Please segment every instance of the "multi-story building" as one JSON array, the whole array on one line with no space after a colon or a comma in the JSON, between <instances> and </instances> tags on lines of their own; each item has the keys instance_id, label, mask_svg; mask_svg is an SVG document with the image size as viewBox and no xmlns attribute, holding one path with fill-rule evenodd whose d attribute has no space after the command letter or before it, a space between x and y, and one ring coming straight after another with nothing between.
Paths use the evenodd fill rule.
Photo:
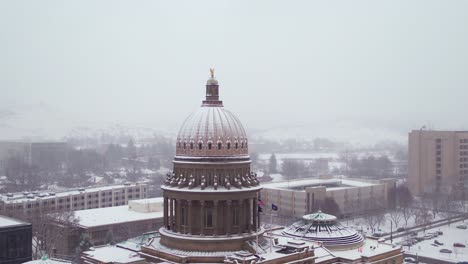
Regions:
<instances>
[{"instance_id":1,"label":"multi-story building","mask_svg":"<svg viewBox=\"0 0 468 264\"><path fill-rule=\"evenodd\" d=\"M279 207L278 214L284 216L302 217L303 215L312 213L320 209L323 203L326 198L333 198L339 207L342 216L347 216L368 211L383 209L388 206L388 196L389 192L395 185L396 180L392 179L373 180L347 179L334 178L326 179L309 178L297 180L267 183L262 183L261 199L267 204L274 204Z\"/></svg>"},{"instance_id":2,"label":"multi-story building","mask_svg":"<svg viewBox=\"0 0 468 264\"><path fill-rule=\"evenodd\" d=\"M5 141L0 141L0 173L5 173L6 162L9 157L18 157L28 164L37 166L42 169L56 169L63 165L67 156L68 144L64 142L47 141L41 142L27 142Z\"/></svg>"},{"instance_id":3,"label":"multi-story building","mask_svg":"<svg viewBox=\"0 0 468 264\"><path fill-rule=\"evenodd\" d=\"M110 242L117 243L148 232L155 231L163 225L163 197L153 198L128 201L128 205L121 206L74 211L74 216L75 220L71 229L69 223L57 222L54 226L55 232L61 232L67 235L59 245L55 245L55 254L62 255L73 255L80 243L82 238L86 238L91 245L96 246L102 245Z\"/></svg>"},{"instance_id":4,"label":"multi-story building","mask_svg":"<svg viewBox=\"0 0 468 264\"><path fill-rule=\"evenodd\" d=\"M129 200L147 198L147 184L141 183L132 184L126 183L127 184L80 188L54 192L48 191L43 191L16 193L0 194L0 214L30 213L38 211L50 212L59 211L71 211L87 209L127 205Z\"/></svg>"},{"instance_id":5,"label":"multi-story building","mask_svg":"<svg viewBox=\"0 0 468 264\"><path fill-rule=\"evenodd\" d=\"M415 195L436 191L450 192L455 188L463 186L467 182L468 176L468 131L442 131L422 130L414 130L409 133L409 140L408 144L409 148L408 181L411 192Z\"/></svg>"},{"instance_id":6,"label":"multi-story building","mask_svg":"<svg viewBox=\"0 0 468 264\"><path fill-rule=\"evenodd\" d=\"M14 219L3 216L0 215L0 264L18 264L26 262L31 260L32 254L32 228L31 224Z\"/></svg>"}]
</instances>

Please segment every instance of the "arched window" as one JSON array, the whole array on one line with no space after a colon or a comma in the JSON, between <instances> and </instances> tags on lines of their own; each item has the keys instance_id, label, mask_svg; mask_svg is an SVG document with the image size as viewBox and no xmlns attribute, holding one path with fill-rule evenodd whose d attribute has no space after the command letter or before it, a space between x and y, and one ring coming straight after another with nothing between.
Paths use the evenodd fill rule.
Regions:
<instances>
[{"instance_id":1,"label":"arched window","mask_svg":"<svg viewBox=\"0 0 468 264\"><path fill-rule=\"evenodd\" d=\"M199 150L201 150L203 146L202 142L199 142L198 145Z\"/></svg>"},{"instance_id":2,"label":"arched window","mask_svg":"<svg viewBox=\"0 0 468 264\"><path fill-rule=\"evenodd\" d=\"M222 146L222 143L220 142L218 142L218 150L221 150Z\"/></svg>"},{"instance_id":3,"label":"arched window","mask_svg":"<svg viewBox=\"0 0 468 264\"><path fill-rule=\"evenodd\" d=\"M184 142L183 145L183 149L186 149L186 142Z\"/></svg>"},{"instance_id":4,"label":"arched window","mask_svg":"<svg viewBox=\"0 0 468 264\"><path fill-rule=\"evenodd\" d=\"M245 144L245 148L248 148L248 143L246 139Z\"/></svg>"},{"instance_id":5,"label":"arched window","mask_svg":"<svg viewBox=\"0 0 468 264\"><path fill-rule=\"evenodd\" d=\"M194 147L194 143L192 142L190 142L190 149L193 149Z\"/></svg>"},{"instance_id":6,"label":"arched window","mask_svg":"<svg viewBox=\"0 0 468 264\"><path fill-rule=\"evenodd\" d=\"M181 148L181 142L179 140L178 144L178 148Z\"/></svg>"},{"instance_id":7,"label":"arched window","mask_svg":"<svg viewBox=\"0 0 468 264\"><path fill-rule=\"evenodd\" d=\"M239 142L235 141L235 149L238 149L239 145L238 147L238 143Z\"/></svg>"},{"instance_id":8,"label":"arched window","mask_svg":"<svg viewBox=\"0 0 468 264\"><path fill-rule=\"evenodd\" d=\"M230 150L231 148L231 142L227 142L227 149Z\"/></svg>"},{"instance_id":9,"label":"arched window","mask_svg":"<svg viewBox=\"0 0 468 264\"><path fill-rule=\"evenodd\" d=\"M244 143L245 142L241 141L241 149L245 148L244 147Z\"/></svg>"},{"instance_id":10,"label":"arched window","mask_svg":"<svg viewBox=\"0 0 468 264\"><path fill-rule=\"evenodd\" d=\"M212 148L212 142L208 142L208 149L211 150Z\"/></svg>"}]
</instances>

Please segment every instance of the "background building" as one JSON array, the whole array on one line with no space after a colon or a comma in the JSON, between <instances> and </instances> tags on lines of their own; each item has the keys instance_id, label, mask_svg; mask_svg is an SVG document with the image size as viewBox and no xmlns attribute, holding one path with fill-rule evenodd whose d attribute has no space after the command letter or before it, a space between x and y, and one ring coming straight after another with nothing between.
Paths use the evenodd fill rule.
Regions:
<instances>
[{"instance_id":1,"label":"background building","mask_svg":"<svg viewBox=\"0 0 468 264\"><path fill-rule=\"evenodd\" d=\"M129 183L125 184L71 189L63 191L51 192L53 191L42 191L4 194L0 194L0 214L4 214L27 213L43 211L49 212L60 211L69 211L116 206L128 204L129 199L130 200L147 198L147 184L141 183L132 184Z\"/></svg>"},{"instance_id":2,"label":"background building","mask_svg":"<svg viewBox=\"0 0 468 264\"><path fill-rule=\"evenodd\" d=\"M448 192L458 186L462 186L467 182L468 172L468 131L440 131L422 130L414 130L409 133L409 141L408 139L409 153L408 176L409 187L413 195L420 195L426 192L441 191Z\"/></svg>"},{"instance_id":3,"label":"background building","mask_svg":"<svg viewBox=\"0 0 468 264\"><path fill-rule=\"evenodd\" d=\"M339 213L343 216L362 213L368 211L383 209L387 208L389 191L394 188L396 180L392 179L372 180L344 179L322 179L312 178L306 179L268 183L262 183L261 199L267 204L274 204L279 207L278 214L284 216L302 217L304 215L312 213L322 208L326 198L332 198L339 207Z\"/></svg>"},{"instance_id":4,"label":"background building","mask_svg":"<svg viewBox=\"0 0 468 264\"><path fill-rule=\"evenodd\" d=\"M31 260L32 254L32 228L31 224L27 223L0 215L0 264L20 264Z\"/></svg>"},{"instance_id":5,"label":"background building","mask_svg":"<svg viewBox=\"0 0 468 264\"><path fill-rule=\"evenodd\" d=\"M0 173L5 174L6 162L8 158L16 157L26 162L28 165L35 166L42 170L51 170L59 168L63 165L66 160L68 151L68 144L64 142L45 141L43 142L24 142L4 141L0 141Z\"/></svg>"}]
</instances>

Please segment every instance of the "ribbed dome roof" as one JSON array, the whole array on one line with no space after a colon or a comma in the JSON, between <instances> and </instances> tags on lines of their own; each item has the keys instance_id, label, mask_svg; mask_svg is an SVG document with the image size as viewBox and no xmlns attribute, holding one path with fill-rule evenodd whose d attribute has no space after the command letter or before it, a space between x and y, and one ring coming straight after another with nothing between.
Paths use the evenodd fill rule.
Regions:
<instances>
[{"instance_id":1,"label":"ribbed dome roof","mask_svg":"<svg viewBox=\"0 0 468 264\"><path fill-rule=\"evenodd\" d=\"M303 219L293 224L284 230L283 234L319 242L328 247L339 249L345 249L358 247L363 244L364 239L362 235L352 228L341 225L333 215L325 214L319 211L318 213L303 216Z\"/></svg>"},{"instance_id":2,"label":"ribbed dome roof","mask_svg":"<svg viewBox=\"0 0 468 264\"><path fill-rule=\"evenodd\" d=\"M205 156L209 157L218 156L229 156L248 155L248 145L246 133L239 119L232 113L223 107L222 101L219 100L218 89L218 83L212 76L207 83L206 100L204 100L202 106L196 111L187 117L180 129L177 138L176 155L189 156Z\"/></svg>"}]
</instances>

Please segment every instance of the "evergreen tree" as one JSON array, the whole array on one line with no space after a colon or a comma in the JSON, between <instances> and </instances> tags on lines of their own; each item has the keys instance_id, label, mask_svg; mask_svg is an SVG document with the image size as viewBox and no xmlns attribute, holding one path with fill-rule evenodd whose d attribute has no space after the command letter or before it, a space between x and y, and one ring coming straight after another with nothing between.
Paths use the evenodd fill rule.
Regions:
<instances>
[{"instance_id":1,"label":"evergreen tree","mask_svg":"<svg viewBox=\"0 0 468 264\"><path fill-rule=\"evenodd\" d=\"M328 197L324 199L321 210L325 213L333 215L337 217L339 217L341 213L339 206L333 197Z\"/></svg>"},{"instance_id":2,"label":"evergreen tree","mask_svg":"<svg viewBox=\"0 0 468 264\"><path fill-rule=\"evenodd\" d=\"M277 160L275 155L274 153L270 156L269 163L269 173L277 173Z\"/></svg>"}]
</instances>

